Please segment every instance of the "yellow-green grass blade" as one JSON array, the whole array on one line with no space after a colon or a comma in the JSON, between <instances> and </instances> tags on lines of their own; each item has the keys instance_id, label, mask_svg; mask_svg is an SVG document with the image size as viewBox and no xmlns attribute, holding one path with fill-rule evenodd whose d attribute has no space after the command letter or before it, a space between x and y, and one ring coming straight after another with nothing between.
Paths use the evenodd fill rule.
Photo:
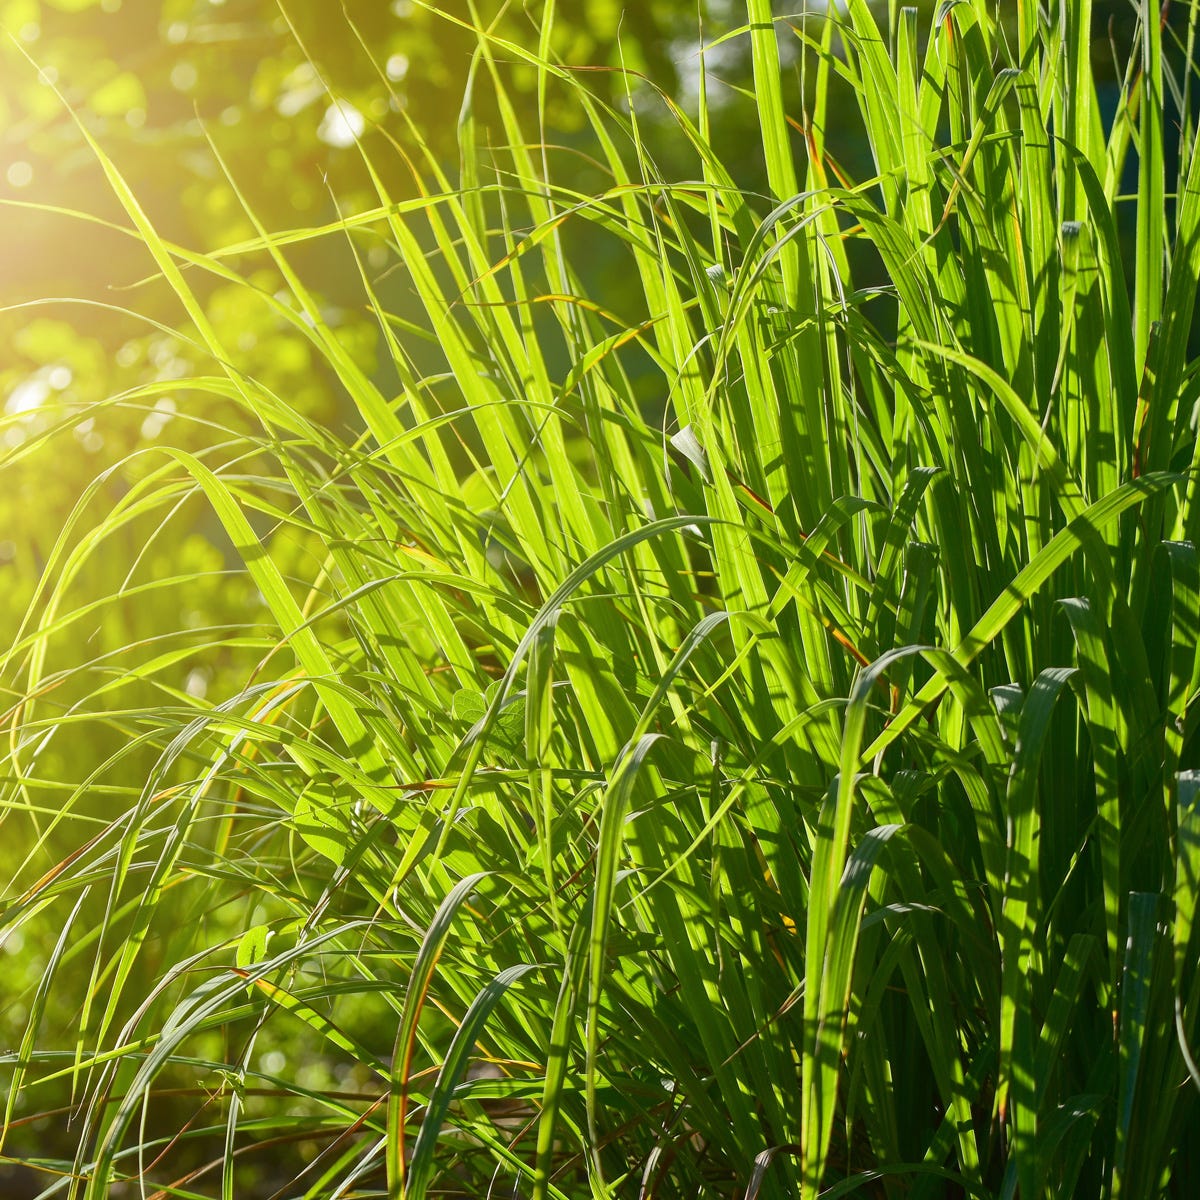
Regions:
<instances>
[{"instance_id":1,"label":"yellow-green grass blade","mask_svg":"<svg viewBox=\"0 0 1200 1200\"><path fill-rule=\"evenodd\" d=\"M1059 531L1027 565L1020 570L952 653L953 661L964 666L976 658L1017 614L1029 598L1081 547L1090 542L1098 530L1127 510L1141 503L1157 492L1177 485L1177 476L1161 475L1127 482L1115 492L1091 504L1074 520ZM937 677L923 687L883 733L867 746L862 759L869 762L914 721L920 712L944 692L947 683Z\"/></svg>"},{"instance_id":2,"label":"yellow-green grass blade","mask_svg":"<svg viewBox=\"0 0 1200 1200\"><path fill-rule=\"evenodd\" d=\"M452 1101L456 1087L466 1069L469 1057L488 1017L511 985L535 968L528 964L521 964L501 970L475 997L458 1027L445 1059L440 1068L413 1149L412 1158L401 1188L393 1193L404 1200L424 1200L435 1171L434 1155L444 1119Z\"/></svg>"},{"instance_id":3,"label":"yellow-green grass blade","mask_svg":"<svg viewBox=\"0 0 1200 1200\"><path fill-rule=\"evenodd\" d=\"M1040 922L1039 809L1038 775L1042 753L1047 741L1053 709L1073 670L1044 668L1021 704L1005 805L1009 831L1008 857L999 938L1003 968L999 1022L999 1077L996 1093L996 1112L1001 1122L1011 1121L1013 1157L1022 1191L1033 1195L1037 1177L1037 1119L1040 1105L1030 1064L1035 1039L1029 997L1040 959L1035 947L1036 932Z\"/></svg>"}]
</instances>

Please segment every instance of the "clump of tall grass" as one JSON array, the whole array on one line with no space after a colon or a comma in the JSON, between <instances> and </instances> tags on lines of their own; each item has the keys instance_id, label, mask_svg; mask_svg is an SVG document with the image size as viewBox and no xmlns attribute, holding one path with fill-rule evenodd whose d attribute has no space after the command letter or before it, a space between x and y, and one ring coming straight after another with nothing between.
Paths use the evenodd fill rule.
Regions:
<instances>
[{"instance_id":1,"label":"clump of tall grass","mask_svg":"<svg viewBox=\"0 0 1200 1200\"><path fill-rule=\"evenodd\" d=\"M772 197L747 194L709 149L709 88L701 59L698 113L671 112L696 167L686 180L660 178L637 105L615 114L552 57L554 3L540 10L540 46L498 41L480 24L453 178L431 154L413 165L416 190L319 229L266 230L225 252L200 255L162 240L100 145L93 146L140 242L182 305L181 326L212 362L191 393L239 406L255 430L196 452L163 448L111 509L81 502L49 559L3 672L11 700L3 786L8 825L75 849L48 869L32 854L4 899L4 929L55 930L10 1067L9 1145L60 1080L71 1084L75 1161L41 1161L52 1194L105 1197L118 1181L153 1180L161 1195L242 1194L291 1145L306 1165L277 1195L798 1196L1186 1196L1198 1182L1196 894L1200 855L1200 568L1193 304L1200 273L1200 190L1191 99L1196 6L1177 30L1146 0L1110 121L1104 119L1090 54L1090 3L943 3L932 16L850 0L822 20L775 20L769 0L747 0L757 126ZM68 633L159 587L134 556L115 593L81 594L87 564L200 498L216 517L273 623L244 633L245 687L201 702L172 683L182 649L137 655L136 679L163 699L129 708L106 661L64 661ZM335 370L363 434L342 440L246 374L205 313L200 279L237 283L252 263L280 281L257 298ZM289 261L298 244L341 238L399 381L393 397L356 363ZM585 193L549 129L521 127L505 81L512 62L537 72L539 103L574 104L607 184ZM572 255L586 237L637 282L637 312L588 290ZM360 254L362 230L384 238L422 316L393 316ZM849 179L824 131L833 105L857 109L875 164L869 177ZM60 749L86 730L111 730L106 753L80 773ZM803 64L804 108L783 104L780 38ZM44 1014L77 1003L77 1035L56 1043ZM161 1128L160 1104L183 1093L195 1112L181 1128ZM372 179L390 146L368 138L360 149ZM1166 175L1171 138L1180 138L1179 178ZM649 359L658 397L640 392Z\"/></svg>"}]
</instances>

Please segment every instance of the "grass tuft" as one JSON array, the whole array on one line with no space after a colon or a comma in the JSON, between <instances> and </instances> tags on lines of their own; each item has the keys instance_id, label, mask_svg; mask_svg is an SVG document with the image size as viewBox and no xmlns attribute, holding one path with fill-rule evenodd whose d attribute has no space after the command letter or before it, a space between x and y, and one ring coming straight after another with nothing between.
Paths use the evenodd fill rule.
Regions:
<instances>
[{"instance_id":1,"label":"grass tuft","mask_svg":"<svg viewBox=\"0 0 1200 1200\"><path fill-rule=\"evenodd\" d=\"M801 19L749 0L744 29L756 85L744 111L771 194L755 194L708 144L718 84L702 61L698 114L667 101L652 121L647 83L628 74L629 111L606 107L589 74L552 59L552 3L535 47L504 40L477 17L454 176L414 129L404 152L380 133L357 142L372 199L324 226L269 230L211 142L252 237L206 254L162 237L100 142L80 124L157 282L172 289L194 372L173 384L195 438L128 455L113 470L135 480L111 505L104 478L80 498L21 600L0 665L5 723L0 804L9 832L0 927L24 965L13 1004L2 1152L36 1168L48 1195L94 1200L137 1185L161 1195L668 1197L1193 1196L1200 1173L1197 934L1200 624L1194 299L1200 280L1200 185L1191 119L1174 129L1170 106L1191 92L1197 6L1186 11L1180 47L1147 0L1110 119L1093 73L1088 4L944 3L927 16L853 0ZM311 419L248 364L210 310L217 286L297 340L340 390L350 429ZM302 251L340 245L384 360L364 362L303 278ZM68 412L0 460L8 475L50 467L78 417ZM855 175L828 134L830 108L853 114L871 160ZM190 631L178 614L220 576L230 617ZM381 241L406 289L403 308L361 252L367 234ZM667 179L655 164L664 121L693 170ZM537 123L523 127L511 75L536 72ZM63 1120L73 1153L42 1153L35 1118ZM97 402L89 420L157 398L152 387ZM571 146L555 145L549 106L578 120ZM784 101L784 57L799 65L802 107ZM389 191L395 154L408 154L412 192ZM223 685L211 698L185 682L202 666ZM204 531L206 552L170 543L182 527ZM1170 139L1181 138L1178 180L1166 177Z\"/></svg>"}]
</instances>

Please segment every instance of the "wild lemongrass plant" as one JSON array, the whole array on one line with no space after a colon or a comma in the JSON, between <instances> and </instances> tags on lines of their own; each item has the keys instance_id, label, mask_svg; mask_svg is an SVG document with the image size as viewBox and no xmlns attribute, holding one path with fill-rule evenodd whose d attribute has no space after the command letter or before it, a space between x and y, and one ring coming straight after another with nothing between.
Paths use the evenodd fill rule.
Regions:
<instances>
[{"instance_id":1,"label":"wild lemongrass plant","mask_svg":"<svg viewBox=\"0 0 1200 1200\"><path fill-rule=\"evenodd\" d=\"M254 239L205 256L163 240L100 145L91 144L138 240L181 304L180 332L210 364L187 382L196 413L215 400L242 412L246 431L193 452L163 446L111 507L83 495L54 548L5 663L5 820L28 839L0 918L41 964L8 1065L7 1144L43 1170L47 1194L98 1199L124 1182L161 1196L519 1195L528 1197L1189 1196L1198 1183L1196 906L1200 854L1200 570L1193 303L1200 274L1200 187L1191 90L1198 8L1177 23L1143 0L1113 118L1103 117L1091 60L1091 3L942 3L931 20L850 0L820 19L774 18L769 0L747 0L756 112L771 197L747 193L710 149L710 86L701 55L698 112L670 111L696 166L687 179L661 178L637 103L616 114L554 58L554 1L546 0L537 47L504 42L479 21L453 179L431 153L413 164L412 197L389 195L380 164L400 148L369 136L359 147L379 203L315 230L257 228ZM127 544L167 542L204 502L271 621L239 633L243 684L203 701L177 684L195 635L88 660L73 633L187 590L189 573L154 578ZM254 267L280 282L253 294L338 375L362 433L343 440L247 374L204 310L202 280L238 285ZM291 262L303 243L341 239L400 385L388 396L347 350ZM580 191L578 159L519 121L508 83L511 66L536 73L539 107L573 105L605 182ZM360 252L367 234L383 236L423 315L389 313ZM825 133L831 105L858 109L875 171L850 179ZM637 280L638 311L622 313L575 265L586 240ZM70 1104L73 1162L38 1152L35 1115ZM783 102L781 39L801 64L803 107ZM111 554L125 555L113 591L84 586ZM78 772L68 746L85 735L108 748ZM72 1036L57 1036L49 1012L71 1012Z\"/></svg>"}]
</instances>

